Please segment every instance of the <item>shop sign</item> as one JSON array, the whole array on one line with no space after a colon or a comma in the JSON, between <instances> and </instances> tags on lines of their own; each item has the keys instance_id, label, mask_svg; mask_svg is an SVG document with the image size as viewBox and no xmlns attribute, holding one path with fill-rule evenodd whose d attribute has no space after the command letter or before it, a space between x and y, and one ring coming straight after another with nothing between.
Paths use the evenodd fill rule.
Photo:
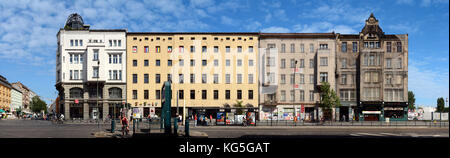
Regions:
<instances>
[{"instance_id":1,"label":"shop sign","mask_svg":"<svg viewBox=\"0 0 450 158\"><path fill-rule=\"evenodd\" d=\"M361 113L366 114L381 114L381 111L364 111Z\"/></svg>"},{"instance_id":2,"label":"shop sign","mask_svg":"<svg viewBox=\"0 0 450 158\"><path fill-rule=\"evenodd\" d=\"M79 102L79 100L77 99L75 99L75 103L78 104Z\"/></svg>"},{"instance_id":3,"label":"shop sign","mask_svg":"<svg viewBox=\"0 0 450 158\"><path fill-rule=\"evenodd\" d=\"M384 107L384 110L386 111L393 110L391 111L397 110L402 111L403 109L403 107Z\"/></svg>"}]
</instances>

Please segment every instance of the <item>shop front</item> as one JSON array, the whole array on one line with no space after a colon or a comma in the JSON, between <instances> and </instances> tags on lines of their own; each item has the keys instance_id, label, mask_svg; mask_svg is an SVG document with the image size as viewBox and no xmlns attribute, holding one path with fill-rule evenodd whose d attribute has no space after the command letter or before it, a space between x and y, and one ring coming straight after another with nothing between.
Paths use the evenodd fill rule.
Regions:
<instances>
[{"instance_id":1,"label":"shop front","mask_svg":"<svg viewBox=\"0 0 450 158\"><path fill-rule=\"evenodd\" d=\"M360 111L359 120L362 121L383 121L382 104L382 102L361 102L360 106Z\"/></svg>"},{"instance_id":2,"label":"shop front","mask_svg":"<svg viewBox=\"0 0 450 158\"><path fill-rule=\"evenodd\" d=\"M383 110L384 112L384 116L385 118L389 118L390 121L406 121L408 116L407 113L408 115L407 103L405 102L386 102L385 101Z\"/></svg>"}]
</instances>

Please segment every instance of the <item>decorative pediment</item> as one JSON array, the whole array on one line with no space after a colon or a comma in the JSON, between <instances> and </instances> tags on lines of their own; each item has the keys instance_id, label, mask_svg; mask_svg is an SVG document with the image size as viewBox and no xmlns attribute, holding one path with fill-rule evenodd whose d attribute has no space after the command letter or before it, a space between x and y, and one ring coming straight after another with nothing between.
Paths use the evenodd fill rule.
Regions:
<instances>
[{"instance_id":1,"label":"decorative pediment","mask_svg":"<svg viewBox=\"0 0 450 158\"><path fill-rule=\"evenodd\" d=\"M365 25L361 32L360 31L360 36L364 36L366 40L367 39L377 39L381 37L382 36L384 36L384 32L383 31L379 25L379 21L374 17L373 13L371 13L370 17L366 20Z\"/></svg>"}]
</instances>

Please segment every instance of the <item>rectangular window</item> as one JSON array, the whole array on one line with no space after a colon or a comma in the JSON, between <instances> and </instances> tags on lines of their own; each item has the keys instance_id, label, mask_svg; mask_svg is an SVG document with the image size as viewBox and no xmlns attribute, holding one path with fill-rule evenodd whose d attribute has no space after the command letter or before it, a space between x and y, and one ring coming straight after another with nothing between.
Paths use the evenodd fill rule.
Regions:
<instances>
[{"instance_id":1,"label":"rectangular window","mask_svg":"<svg viewBox=\"0 0 450 158\"><path fill-rule=\"evenodd\" d=\"M253 46L249 46L249 48L248 48L250 53L254 52L253 51Z\"/></svg>"},{"instance_id":2,"label":"rectangular window","mask_svg":"<svg viewBox=\"0 0 450 158\"><path fill-rule=\"evenodd\" d=\"M219 51L219 47L218 46L214 46L214 53L218 53Z\"/></svg>"},{"instance_id":3,"label":"rectangular window","mask_svg":"<svg viewBox=\"0 0 450 158\"><path fill-rule=\"evenodd\" d=\"M352 50L354 53L357 52L357 48L358 48L357 42L353 42L352 44L353 46Z\"/></svg>"},{"instance_id":4,"label":"rectangular window","mask_svg":"<svg viewBox=\"0 0 450 158\"><path fill-rule=\"evenodd\" d=\"M77 80L79 79L79 71L78 70L74 70L74 79Z\"/></svg>"},{"instance_id":5,"label":"rectangular window","mask_svg":"<svg viewBox=\"0 0 450 158\"><path fill-rule=\"evenodd\" d=\"M378 72L372 72L372 76L370 77L372 77L371 81L375 83L378 82L379 78L378 76Z\"/></svg>"},{"instance_id":6,"label":"rectangular window","mask_svg":"<svg viewBox=\"0 0 450 158\"><path fill-rule=\"evenodd\" d=\"M184 53L184 46L179 46L179 53Z\"/></svg>"},{"instance_id":7,"label":"rectangular window","mask_svg":"<svg viewBox=\"0 0 450 158\"><path fill-rule=\"evenodd\" d=\"M138 98L137 91L138 90L133 90L133 99L137 99Z\"/></svg>"},{"instance_id":8,"label":"rectangular window","mask_svg":"<svg viewBox=\"0 0 450 158\"><path fill-rule=\"evenodd\" d=\"M144 46L144 53L149 53L149 46Z\"/></svg>"},{"instance_id":9,"label":"rectangular window","mask_svg":"<svg viewBox=\"0 0 450 158\"><path fill-rule=\"evenodd\" d=\"M195 74L190 74L190 83L195 83Z\"/></svg>"},{"instance_id":10,"label":"rectangular window","mask_svg":"<svg viewBox=\"0 0 450 158\"><path fill-rule=\"evenodd\" d=\"M226 65L227 67L230 66L230 60L228 58L226 61Z\"/></svg>"},{"instance_id":11,"label":"rectangular window","mask_svg":"<svg viewBox=\"0 0 450 158\"><path fill-rule=\"evenodd\" d=\"M346 85L347 81L347 75L346 74L342 74L341 77L341 83L342 85Z\"/></svg>"},{"instance_id":12,"label":"rectangular window","mask_svg":"<svg viewBox=\"0 0 450 158\"><path fill-rule=\"evenodd\" d=\"M71 65L73 62L73 58L74 54L70 54L70 58L69 59Z\"/></svg>"},{"instance_id":13,"label":"rectangular window","mask_svg":"<svg viewBox=\"0 0 450 158\"><path fill-rule=\"evenodd\" d=\"M311 91L310 89L309 94L310 98L309 96L310 100L310 101L314 101L314 91Z\"/></svg>"},{"instance_id":14,"label":"rectangular window","mask_svg":"<svg viewBox=\"0 0 450 158\"><path fill-rule=\"evenodd\" d=\"M229 53L230 51L230 46L226 46L226 53Z\"/></svg>"},{"instance_id":15,"label":"rectangular window","mask_svg":"<svg viewBox=\"0 0 450 158\"><path fill-rule=\"evenodd\" d=\"M248 74L248 84L253 84L253 74Z\"/></svg>"},{"instance_id":16,"label":"rectangular window","mask_svg":"<svg viewBox=\"0 0 450 158\"><path fill-rule=\"evenodd\" d=\"M137 83L138 77L137 79L137 74L133 74L133 83Z\"/></svg>"},{"instance_id":17,"label":"rectangular window","mask_svg":"<svg viewBox=\"0 0 450 158\"><path fill-rule=\"evenodd\" d=\"M132 46L132 51L133 53L137 53L137 46Z\"/></svg>"},{"instance_id":18,"label":"rectangular window","mask_svg":"<svg viewBox=\"0 0 450 158\"><path fill-rule=\"evenodd\" d=\"M202 60L202 66L207 66L207 60Z\"/></svg>"},{"instance_id":19,"label":"rectangular window","mask_svg":"<svg viewBox=\"0 0 450 158\"><path fill-rule=\"evenodd\" d=\"M368 42L364 42L364 48L368 48L369 46Z\"/></svg>"},{"instance_id":20,"label":"rectangular window","mask_svg":"<svg viewBox=\"0 0 450 158\"><path fill-rule=\"evenodd\" d=\"M290 82L291 84L295 84L295 75L294 74L290 74Z\"/></svg>"},{"instance_id":21,"label":"rectangular window","mask_svg":"<svg viewBox=\"0 0 450 158\"><path fill-rule=\"evenodd\" d=\"M144 99L149 99L149 92L148 94L149 91L148 90L144 90Z\"/></svg>"},{"instance_id":22,"label":"rectangular window","mask_svg":"<svg viewBox=\"0 0 450 158\"><path fill-rule=\"evenodd\" d=\"M305 67L305 63L304 59L300 59L300 68L304 68Z\"/></svg>"},{"instance_id":23,"label":"rectangular window","mask_svg":"<svg viewBox=\"0 0 450 158\"><path fill-rule=\"evenodd\" d=\"M179 99L184 99L184 90L179 90Z\"/></svg>"},{"instance_id":24,"label":"rectangular window","mask_svg":"<svg viewBox=\"0 0 450 158\"><path fill-rule=\"evenodd\" d=\"M216 58L214 61L214 66L217 66L215 67L219 66L219 62Z\"/></svg>"},{"instance_id":25,"label":"rectangular window","mask_svg":"<svg viewBox=\"0 0 450 158\"><path fill-rule=\"evenodd\" d=\"M294 90L290 90L290 100L291 102L295 101L295 91Z\"/></svg>"},{"instance_id":26,"label":"rectangular window","mask_svg":"<svg viewBox=\"0 0 450 158\"><path fill-rule=\"evenodd\" d=\"M286 82L286 75L285 74L281 74L280 79L281 81L280 82L281 84L285 84Z\"/></svg>"},{"instance_id":27,"label":"rectangular window","mask_svg":"<svg viewBox=\"0 0 450 158\"><path fill-rule=\"evenodd\" d=\"M285 44L281 44L281 53L285 53Z\"/></svg>"},{"instance_id":28,"label":"rectangular window","mask_svg":"<svg viewBox=\"0 0 450 158\"><path fill-rule=\"evenodd\" d=\"M144 60L144 66L149 66L149 61L148 60Z\"/></svg>"},{"instance_id":29,"label":"rectangular window","mask_svg":"<svg viewBox=\"0 0 450 158\"><path fill-rule=\"evenodd\" d=\"M300 90L300 101L305 101L305 99L304 90Z\"/></svg>"},{"instance_id":30,"label":"rectangular window","mask_svg":"<svg viewBox=\"0 0 450 158\"><path fill-rule=\"evenodd\" d=\"M70 70L70 78L68 79L72 80L73 78L73 72L74 71Z\"/></svg>"},{"instance_id":31,"label":"rectangular window","mask_svg":"<svg viewBox=\"0 0 450 158\"><path fill-rule=\"evenodd\" d=\"M99 68L97 67L93 67L93 78L99 78Z\"/></svg>"},{"instance_id":32,"label":"rectangular window","mask_svg":"<svg viewBox=\"0 0 450 158\"><path fill-rule=\"evenodd\" d=\"M169 54L170 53L172 52L172 46L168 46L167 50Z\"/></svg>"},{"instance_id":33,"label":"rectangular window","mask_svg":"<svg viewBox=\"0 0 450 158\"><path fill-rule=\"evenodd\" d=\"M138 63L137 65L137 60L133 60L133 67L137 67Z\"/></svg>"},{"instance_id":34,"label":"rectangular window","mask_svg":"<svg viewBox=\"0 0 450 158\"><path fill-rule=\"evenodd\" d=\"M118 40L118 46L121 47L121 40Z\"/></svg>"},{"instance_id":35,"label":"rectangular window","mask_svg":"<svg viewBox=\"0 0 450 158\"><path fill-rule=\"evenodd\" d=\"M161 51L161 50L160 46L156 46L155 48L155 52L158 53L162 52Z\"/></svg>"},{"instance_id":36,"label":"rectangular window","mask_svg":"<svg viewBox=\"0 0 450 158\"><path fill-rule=\"evenodd\" d=\"M184 66L184 60L183 59L179 59L179 66Z\"/></svg>"},{"instance_id":37,"label":"rectangular window","mask_svg":"<svg viewBox=\"0 0 450 158\"><path fill-rule=\"evenodd\" d=\"M160 66L160 60L156 60L155 63L156 66Z\"/></svg>"},{"instance_id":38,"label":"rectangular window","mask_svg":"<svg viewBox=\"0 0 450 158\"><path fill-rule=\"evenodd\" d=\"M207 74L202 74L202 83L207 83Z\"/></svg>"},{"instance_id":39,"label":"rectangular window","mask_svg":"<svg viewBox=\"0 0 450 158\"><path fill-rule=\"evenodd\" d=\"M226 74L226 84L230 84L231 83L231 79L230 74Z\"/></svg>"},{"instance_id":40,"label":"rectangular window","mask_svg":"<svg viewBox=\"0 0 450 158\"><path fill-rule=\"evenodd\" d=\"M242 99L242 90L237 90L237 99Z\"/></svg>"},{"instance_id":41,"label":"rectangular window","mask_svg":"<svg viewBox=\"0 0 450 158\"><path fill-rule=\"evenodd\" d=\"M213 91L214 95L214 100L218 100L219 98L219 91L217 90L215 90Z\"/></svg>"},{"instance_id":42,"label":"rectangular window","mask_svg":"<svg viewBox=\"0 0 450 158\"><path fill-rule=\"evenodd\" d=\"M387 42L386 45L386 51L390 53L392 50L391 46L391 42Z\"/></svg>"},{"instance_id":43,"label":"rectangular window","mask_svg":"<svg viewBox=\"0 0 450 158\"><path fill-rule=\"evenodd\" d=\"M168 66L172 66L172 60L168 60Z\"/></svg>"},{"instance_id":44,"label":"rectangular window","mask_svg":"<svg viewBox=\"0 0 450 158\"><path fill-rule=\"evenodd\" d=\"M219 80L219 75L218 74L214 74L214 78L213 82L214 84L218 84Z\"/></svg>"},{"instance_id":45,"label":"rectangular window","mask_svg":"<svg viewBox=\"0 0 450 158\"><path fill-rule=\"evenodd\" d=\"M230 92L230 90L226 90L225 93L225 99L229 100L231 95Z\"/></svg>"},{"instance_id":46,"label":"rectangular window","mask_svg":"<svg viewBox=\"0 0 450 158\"><path fill-rule=\"evenodd\" d=\"M77 64L79 63L79 55L78 54L74 54L74 63Z\"/></svg>"},{"instance_id":47,"label":"rectangular window","mask_svg":"<svg viewBox=\"0 0 450 158\"><path fill-rule=\"evenodd\" d=\"M391 58L387 58L386 61L386 68L391 68L391 61L392 59Z\"/></svg>"},{"instance_id":48,"label":"rectangular window","mask_svg":"<svg viewBox=\"0 0 450 158\"><path fill-rule=\"evenodd\" d=\"M242 46L237 46L238 53L241 53L242 51Z\"/></svg>"},{"instance_id":49,"label":"rectangular window","mask_svg":"<svg viewBox=\"0 0 450 158\"><path fill-rule=\"evenodd\" d=\"M304 74L300 74L300 84L304 84L305 83Z\"/></svg>"},{"instance_id":50,"label":"rectangular window","mask_svg":"<svg viewBox=\"0 0 450 158\"><path fill-rule=\"evenodd\" d=\"M327 72L321 72L320 75L320 82L328 82L328 76Z\"/></svg>"},{"instance_id":51,"label":"rectangular window","mask_svg":"<svg viewBox=\"0 0 450 158\"><path fill-rule=\"evenodd\" d=\"M237 61L237 66L242 66L242 61L243 60L239 59Z\"/></svg>"},{"instance_id":52,"label":"rectangular window","mask_svg":"<svg viewBox=\"0 0 450 158\"><path fill-rule=\"evenodd\" d=\"M78 40L75 40L75 46L78 46Z\"/></svg>"},{"instance_id":53,"label":"rectangular window","mask_svg":"<svg viewBox=\"0 0 450 158\"><path fill-rule=\"evenodd\" d=\"M172 81L172 79L171 74L167 74L167 81Z\"/></svg>"},{"instance_id":54,"label":"rectangular window","mask_svg":"<svg viewBox=\"0 0 450 158\"><path fill-rule=\"evenodd\" d=\"M295 68L296 63L295 59L291 59L290 62L290 68Z\"/></svg>"},{"instance_id":55,"label":"rectangular window","mask_svg":"<svg viewBox=\"0 0 450 158\"><path fill-rule=\"evenodd\" d=\"M117 40L113 40L114 46L117 46Z\"/></svg>"},{"instance_id":56,"label":"rectangular window","mask_svg":"<svg viewBox=\"0 0 450 158\"><path fill-rule=\"evenodd\" d=\"M327 66L328 64L328 60L327 59L329 58L325 57L320 57L320 66Z\"/></svg>"},{"instance_id":57,"label":"rectangular window","mask_svg":"<svg viewBox=\"0 0 450 158\"><path fill-rule=\"evenodd\" d=\"M308 83L314 84L315 78L313 74L310 74L309 76L309 80L310 82Z\"/></svg>"},{"instance_id":58,"label":"rectangular window","mask_svg":"<svg viewBox=\"0 0 450 158\"><path fill-rule=\"evenodd\" d=\"M285 59L281 59L281 62L280 66L283 70L286 66L286 60Z\"/></svg>"},{"instance_id":59,"label":"rectangular window","mask_svg":"<svg viewBox=\"0 0 450 158\"><path fill-rule=\"evenodd\" d=\"M342 42L341 48L341 52L347 52L347 42Z\"/></svg>"},{"instance_id":60,"label":"rectangular window","mask_svg":"<svg viewBox=\"0 0 450 158\"><path fill-rule=\"evenodd\" d=\"M182 84L184 83L184 75L183 74L179 74L179 83Z\"/></svg>"},{"instance_id":61,"label":"rectangular window","mask_svg":"<svg viewBox=\"0 0 450 158\"><path fill-rule=\"evenodd\" d=\"M240 84L242 83L242 74L237 74L237 83Z\"/></svg>"},{"instance_id":62,"label":"rectangular window","mask_svg":"<svg viewBox=\"0 0 450 158\"><path fill-rule=\"evenodd\" d=\"M286 101L286 91L285 90L281 90L280 93L280 101Z\"/></svg>"},{"instance_id":63,"label":"rectangular window","mask_svg":"<svg viewBox=\"0 0 450 158\"><path fill-rule=\"evenodd\" d=\"M193 53L195 52L195 46L190 46L190 52Z\"/></svg>"},{"instance_id":64,"label":"rectangular window","mask_svg":"<svg viewBox=\"0 0 450 158\"><path fill-rule=\"evenodd\" d=\"M402 58L398 58L397 68L401 69L402 67Z\"/></svg>"},{"instance_id":65,"label":"rectangular window","mask_svg":"<svg viewBox=\"0 0 450 158\"><path fill-rule=\"evenodd\" d=\"M70 40L70 46L74 46L74 41L72 40Z\"/></svg>"},{"instance_id":66,"label":"rectangular window","mask_svg":"<svg viewBox=\"0 0 450 158\"><path fill-rule=\"evenodd\" d=\"M161 91L160 90L156 90L155 93L155 99L162 99L160 98L161 94Z\"/></svg>"},{"instance_id":67,"label":"rectangular window","mask_svg":"<svg viewBox=\"0 0 450 158\"><path fill-rule=\"evenodd\" d=\"M191 67L195 66L195 60L191 59L190 61L190 65Z\"/></svg>"},{"instance_id":68,"label":"rectangular window","mask_svg":"<svg viewBox=\"0 0 450 158\"><path fill-rule=\"evenodd\" d=\"M207 90L202 90L202 99L205 99L203 100L207 99Z\"/></svg>"},{"instance_id":69,"label":"rectangular window","mask_svg":"<svg viewBox=\"0 0 450 158\"><path fill-rule=\"evenodd\" d=\"M98 49L94 49L93 52L94 50L93 56L94 54L93 59L93 61L98 61L99 55L98 57L99 53L98 55L99 51Z\"/></svg>"},{"instance_id":70,"label":"rectangular window","mask_svg":"<svg viewBox=\"0 0 450 158\"><path fill-rule=\"evenodd\" d=\"M314 45L312 44L310 44L310 53L314 53Z\"/></svg>"},{"instance_id":71,"label":"rectangular window","mask_svg":"<svg viewBox=\"0 0 450 158\"><path fill-rule=\"evenodd\" d=\"M207 46L202 46L202 52L205 53L207 52Z\"/></svg>"},{"instance_id":72,"label":"rectangular window","mask_svg":"<svg viewBox=\"0 0 450 158\"><path fill-rule=\"evenodd\" d=\"M342 65L341 66L342 68L346 68L347 64L347 60L346 59L342 59L342 64L341 62Z\"/></svg>"},{"instance_id":73,"label":"rectangular window","mask_svg":"<svg viewBox=\"0 0 450 158\"><path fill-rule=\"evenodd\" d=\"M305 52L304 45L305 44L300 44L300 49L301 53L304 53Z\"/></svg>"},{"instance_id":74,"label":"rectangular window","mask_svg":"<svg viewBox=\"0 0 450 158\"><path fill-rule=\"evenodd\" d=\"M328 48L328 44L320 44L319 47L319 49L323 50L327 50Z\"/></svg>"},{"instance_id":75,"label":"rectangular window","mask_svg":"<svg viewBox=\"0 0 450 158\"><path fill-rule=\"evenodd\" d=\"M310 68L314 68L314 59L310 59L309 61L310 65Z\"/></svg>"},{"instance_id":76,"label":"rectangular window","mask_svg":"<svg viewBox=\"0 0 450 158\"><path fill-rule=\"evenodd\" d=\"M195 98L195 90L190 90L190 99L194 100Z\"/></svg>"},{"instance_id":77,"label":"rectangular window","mask_svg":"<svg viewBox=\"0 0 450 158\"><path fill-rule=\"evenodd\" d=\"M364 77L364 81L367 83L370 82L370 73L368 72L366 72Z\"/></svg>"},{"instance_id":78,"label":"rectangular window","mask_svg":"<svg viewBox=\"0 0 450 158\"><path fill-rule=\"evenodd\" d=\"M155 82L157 83L161 83L161 81L160 78L161 80L160 74L155 74Z\"/></svg>"},{"instance_id":79,"label":"rectangular window","mask_svg":"<svg viewBox=\"0 0 450 158\"><path fill-rule=\"evenodd\" d=\"M253 100L253 90L248 90L248 98L249 100Z\"/></svg>"},{"instance_id":80,"label":"rectangular window","mask_svg":"<svg viewBox=\"0 0 450 158\"><path fill-rule=\"evenodd\" d=\"M397 42L397 52L402 52L402 43L401 42Z\"/></svg>"}]
</instances>

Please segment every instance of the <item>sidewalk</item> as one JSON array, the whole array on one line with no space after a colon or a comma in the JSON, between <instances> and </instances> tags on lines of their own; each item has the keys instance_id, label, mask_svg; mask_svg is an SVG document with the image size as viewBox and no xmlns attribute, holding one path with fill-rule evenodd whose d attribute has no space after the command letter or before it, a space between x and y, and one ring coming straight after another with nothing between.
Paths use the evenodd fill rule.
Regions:
<instances>
[{"instance_id":1,"label":"sidewalk","mask_svg":"<svg viewBox=\"0 0 450 158\"><path fill-rule=\"evenodd\" d=\"M121 130L117 130L113 133L112 134L108 128L106 131L95 132L91 133L93 135L97 138L181 138L185 138L185 134L184 130L178 130L177 135L178 133L177 137L175 137L172 135L165 135L163 130L159 129L152 129L149 134L147 129L141 129L135 133L133 134L132 128L127 136L122 136L122 134ZM189 134L190 134L190 138L207 138L208 136L205 132L195 131L196 130L192 131L192 129Z\"/></svg>"}]
</instances>

